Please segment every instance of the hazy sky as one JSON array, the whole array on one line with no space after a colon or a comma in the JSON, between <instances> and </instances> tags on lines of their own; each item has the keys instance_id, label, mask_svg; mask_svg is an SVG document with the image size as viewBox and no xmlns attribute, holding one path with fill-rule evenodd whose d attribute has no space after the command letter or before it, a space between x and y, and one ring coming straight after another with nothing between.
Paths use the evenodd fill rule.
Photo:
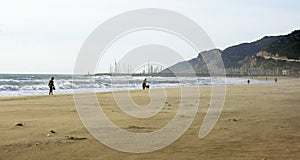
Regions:
<instances>
[{"instance_id":1,"label":"hazy sky","mask_svg":"<svg viewBox=\"0 0 300 160\"><path fill-rule=\"evenodd\" d=\"M129 11L134 9L149 8L159 8L172 10L182 14L197 22L208 34L217 48L223 49L231 45L256 40L266 35L273 35L286 34L296 29L300 29L300 2L296 0L253 0L249 1L239 0L211 0L207 1L195 0L91 0L87 1L67 0L0 0L0 73L73 73L74 63L80 48L84 41L93 30L104 21L123 12ZM188 55L186 58L192 58L198 55ZM106 70L110 66L105 66ZM109 64L114 62L106 62Z\"/></svg>"}]
</instances>

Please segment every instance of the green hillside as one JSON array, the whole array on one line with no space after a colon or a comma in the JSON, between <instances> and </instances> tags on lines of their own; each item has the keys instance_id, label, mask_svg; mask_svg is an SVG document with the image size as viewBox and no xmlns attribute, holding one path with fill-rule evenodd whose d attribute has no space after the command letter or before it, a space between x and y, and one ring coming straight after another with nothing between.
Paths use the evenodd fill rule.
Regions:
<instances>
[{"instance_id":1,"label":"green hillside","mask_svg":"<svg viewBox=\"0 0 300 160\"><path fill-rule=\"evenodd\" d=\"M263 50L266 51L272 54L273 56L286 57L289 59L295 59L300 60L300 30L296 30L290 34L284 36L280 36L278 40L272 43Z\"/></svg>"},{"instance_id":2,"label":"green hillside","mask_svg":"<svg viewBox=\"0 0 300 160\"><path fill-rule=\"evenodd\" d=\"M300 75L300 62L296 60L300 60L300 30L296 30L291 33L286 35L276 36L266 36L256 41L248 43L244 43L236 45L229 47L222 51L217 49L214 49L207 51L200 52L197 57L190 60L178 63L162 71L162 73L168 73L172 71L178 73L196 72L198 74L208 74L207 64L202 60L202 55L207 54L213 54L213 52L219 51L222 55L222 57L227 74L237 75L246 75L250 72L259 75L280 75L283 70L287 70L292 75ZM259 56L258 53L266 53L265 56ZM294 60L286 60L286 58L292 59ZM190 70L189 66L194 67Z\"/></svg>"}]
</instances>

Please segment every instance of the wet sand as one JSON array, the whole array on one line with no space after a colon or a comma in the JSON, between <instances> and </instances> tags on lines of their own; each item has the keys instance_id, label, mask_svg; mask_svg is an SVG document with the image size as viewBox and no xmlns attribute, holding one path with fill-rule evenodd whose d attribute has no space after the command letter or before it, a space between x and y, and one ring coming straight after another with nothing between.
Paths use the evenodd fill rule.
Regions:
<instances>
[{"instance_id":1,"label":"wet sand","mask_svg":"<svg viewBox=\"0 0 300 160\"><path fill-rule=\"evenodd\" d=\"M197 159L293 159L300 159L300 79L292 78L280 79L278 83L241 85L227 86L226 99L222 114L215 127L209 135L203 139L198 139L199 128L202 123L210 101L210 94L211 88L208 86L200 87L201 94L199 103L188 101L181 102L187 105L199 107L196 117L191 126L177 141L162 149L149 153L143 153L137 154L120 152L103 145L90 135L80 120L74 104L73 95L36 96L0 98L0 159L76 159L80 160L85 159ZM175 116L180 100L180 89L167 89L167 98L163 108L160 113L151 118L143 119L138 119L128 116L119 109L114 101L111 93L98 93L99 102L103 107L104 111L114 124L126 130L139 133L156 131L168 123ZM147 91L138 90L130 92L133 100L140 105L147 105L150 101ZM24 126L16 126L17 122Z\"/></svg>"}]
</instances>

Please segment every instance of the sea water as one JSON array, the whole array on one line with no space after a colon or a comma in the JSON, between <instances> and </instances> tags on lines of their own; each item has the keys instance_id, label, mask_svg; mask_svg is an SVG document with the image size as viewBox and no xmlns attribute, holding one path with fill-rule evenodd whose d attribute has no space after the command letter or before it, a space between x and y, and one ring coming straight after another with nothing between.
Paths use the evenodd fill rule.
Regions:
<instances>
[{"instance_id":1,"label":"sea water","mask_svg":"<svg viewBox=\"0 0 300 160\"><path fill-rule=\"evenodd\" d=\"M37 74L0 74L0 96L17 96L40 95L47 95L49 90L48 83L51 76L55 76L54 82L56 90L55 89L54 94L71 94L77 91L87 91L102 92L124 90L142 89L141 88L142 79L147 78L147 82L150 86L150 88L170 88L181 87L198 86L211 85L212 83L215 85L229 85L246 84L247 79L241 78L218 78L213 80L209 77L149 77L127 76L80 76L66 75L58 74L60 75ZM251 79L251 84L263 83L267 83L267 81L263 81Z\"/></svg>"}]
</instances>

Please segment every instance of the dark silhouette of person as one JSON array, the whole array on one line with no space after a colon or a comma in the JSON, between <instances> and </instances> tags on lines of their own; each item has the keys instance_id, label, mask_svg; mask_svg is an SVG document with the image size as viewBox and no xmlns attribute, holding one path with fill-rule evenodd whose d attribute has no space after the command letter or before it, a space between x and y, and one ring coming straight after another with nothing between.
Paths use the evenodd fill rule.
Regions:
<instances>
[{"instance_id":1,"label":"dark silhouette of person","mask_svg":"<svg viewBox=\"0 0 300 160\"><path fill-rule=\"evenodd\" d=\"M278 79L276 77L275 79L275 83L276 83Z\"/></svg>"},{"instance_id":2,"label":"dark silhouette of person","mask_svg":"<svg viewBox=\"0 0 300 160\"><path fill-rule=\"evenodd\" d=\"M145 78L142 82L142 85L143 91L146 87L147 79Z\"/></svg>"},{"instance_id":3,"label":"dark silhouette of person","mask_svg":"<svg viewBox=\"0 0 300 160\"><path fill-rule=\"evenodd\" d=\"M49 95L53 95L53 90L55 90L54 81L54 77L51 77L48 83L49 89Z\"/></svg>"},{"instance_id":4,"label":"dark silhouette of person","mask_svg":"<svg viewBox=\"0 0 300 160\"><path fill-rule=\"evenodd\" d=\"M250 80L248 78L247 83L250 84Z\"/></svg>"}]
</instances>

